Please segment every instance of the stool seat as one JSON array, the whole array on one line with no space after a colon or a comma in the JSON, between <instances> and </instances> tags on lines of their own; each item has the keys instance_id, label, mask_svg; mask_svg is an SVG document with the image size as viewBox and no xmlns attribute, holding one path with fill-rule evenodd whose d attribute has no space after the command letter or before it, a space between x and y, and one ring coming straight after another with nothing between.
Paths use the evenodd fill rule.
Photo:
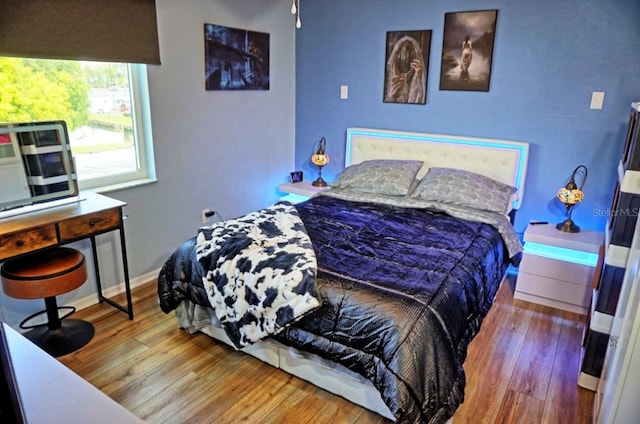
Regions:
<instances>
[{"instance_id":1,"label":"stool seat","mask_svg":"<svg viewBox=\"0 0 640 424\"><path fill-rule=\"evenodd\" d=\"M8 296L20 299L36 299L54 296L68 292L81 286L87 280L87 271L84 254L74 249L61 247L54 249L36 253L7 261L2 267L1 273L3 289Z\"/></svg>"},{"instance_id":2,"label":"stool seat","mask_svg":"<svg viewBox=\"0 0 640 424\"><path fill-rule=\"evenodd\" d=\"M65 319L69 314L60 319L55 296L71 291L81 286L87 280L87 268L84 255L77 250L65 247L58 247L9 260L3 264L0 273L3 290L8 296L19 299L35 299L44 298L46 310L32 315L21 323L21 328L34 328L23 335L54 356L61 356L75 351L90 341L94 334L94 327L86 321L73 319ZM44 312L47 313L48 321L46 326L39 325L27 327L23 327L23 323Z\"/></svg>"}]
</instances>

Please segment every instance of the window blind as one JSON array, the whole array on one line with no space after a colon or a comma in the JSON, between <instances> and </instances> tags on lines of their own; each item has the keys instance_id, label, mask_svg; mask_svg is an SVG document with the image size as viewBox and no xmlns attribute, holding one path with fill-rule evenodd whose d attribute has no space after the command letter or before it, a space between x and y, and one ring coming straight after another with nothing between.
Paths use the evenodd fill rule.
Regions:
<instances>
[{"instance_id":1,"label":"window blind","mask_svg":"<svg viewBox=\"0 0 640 424\"><path fill-rule=\"evenodd\" d=\"M0 56L11 56L52 59L91 60L97 61L135 63L160 64L155 0L0 0Z\"/></svg>"}]
</instances>

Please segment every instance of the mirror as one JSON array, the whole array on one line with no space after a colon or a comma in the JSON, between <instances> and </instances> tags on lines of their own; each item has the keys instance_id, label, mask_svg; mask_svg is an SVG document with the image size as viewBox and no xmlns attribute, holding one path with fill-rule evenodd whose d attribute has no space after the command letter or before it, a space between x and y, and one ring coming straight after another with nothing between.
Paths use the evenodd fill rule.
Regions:
<instances>
[{"instance_id":1,"label":"mirror","mask_svg":"<svg viewBox=\"0 0 640 424\"><path fill-rule=\"evenodd\" d=\"M13 211L20 214L18 208L65 198L71 198L78 195L78 189L66 124L64 121L50 121L46 122L14 123L0 125L0 217L5 216Z\"/></svg>"}]
</instances>

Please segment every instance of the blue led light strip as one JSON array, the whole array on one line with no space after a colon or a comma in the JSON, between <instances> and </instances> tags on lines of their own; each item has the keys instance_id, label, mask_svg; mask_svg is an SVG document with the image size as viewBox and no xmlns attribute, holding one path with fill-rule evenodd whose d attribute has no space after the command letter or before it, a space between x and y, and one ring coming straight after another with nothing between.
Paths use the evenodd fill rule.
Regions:
<instances>
[{"instance_id":1,"label":"blue led light strip","mask_svg":"<svg viewBox=\"0 0 640 424\"><path fill-rule=\"evenodd\" d=\"M598 259L598 254L594 253L583 252L571 249L552 246L531 242L526 242L524 246L524 253L531 254L538 256L568 262L594 267L597 265Z\"/></svg>"},{"instance_id":2,"label":"blue led light strip","mask_svg":"<svg viewBox=\"0 0 640 424\"><path fill-rule=\"evenodd\" d=\"M305 201L309 199L309 196L306 196L292 193L281 197L280 198L281 201L287 201L291 203L296 204Z\"/></svg>"}]
</instances>

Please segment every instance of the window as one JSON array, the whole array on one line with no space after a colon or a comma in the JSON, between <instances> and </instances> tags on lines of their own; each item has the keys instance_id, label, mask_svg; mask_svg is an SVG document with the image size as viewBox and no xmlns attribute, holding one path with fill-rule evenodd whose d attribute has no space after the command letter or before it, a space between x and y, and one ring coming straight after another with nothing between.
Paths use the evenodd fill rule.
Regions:
<instances>
[{"instance_id":1,"label":"window","mask_svg":"<svg viewBox=\"0 0 640 424\"><path fill-rule=\"evenodd\" d=\"M71 148L74 156L80 189L94 189L132 185L149 181L155 178L152 148L146 65L103 62L91 62L12 58L0 58L0 85L4 88L0 93L0 122L22 122L65 119L69 130Z\"/></svg>"}]
</instances>

